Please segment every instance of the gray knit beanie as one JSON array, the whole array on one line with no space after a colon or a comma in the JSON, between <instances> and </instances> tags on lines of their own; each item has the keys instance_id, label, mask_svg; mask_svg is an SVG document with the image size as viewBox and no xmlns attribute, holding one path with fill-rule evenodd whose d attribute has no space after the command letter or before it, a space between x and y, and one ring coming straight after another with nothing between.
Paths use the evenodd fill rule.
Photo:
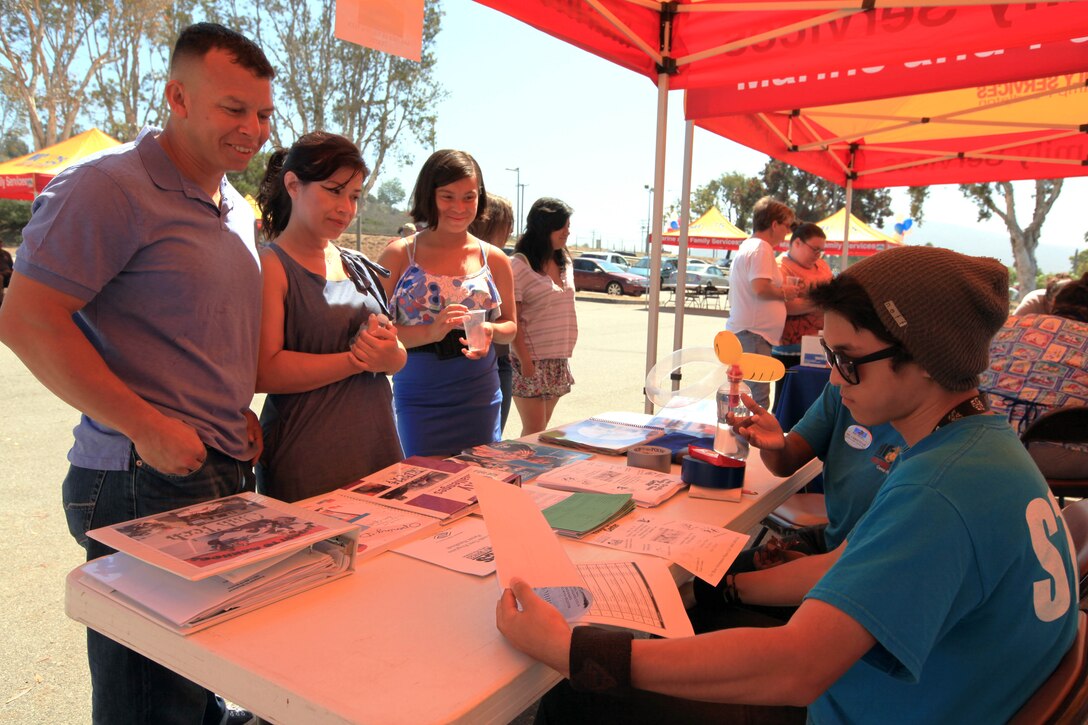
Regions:
<instances>
[{"instance_id":1,"label":"gray knit beanie","mask_svg":"<svg viewBox=\"0 0 1088 725\"><path fill-rule=\"evenodd\" d=\"M1008 272L1003 264L992 258L967 256L940 247L899 247L881 252L850 267L842 274L857 281L867 293L886 329L933 379L948 390L963 391L978 386L978 376L988 365L990 341L1008 317Z\"/></svg>"}]
</instances>

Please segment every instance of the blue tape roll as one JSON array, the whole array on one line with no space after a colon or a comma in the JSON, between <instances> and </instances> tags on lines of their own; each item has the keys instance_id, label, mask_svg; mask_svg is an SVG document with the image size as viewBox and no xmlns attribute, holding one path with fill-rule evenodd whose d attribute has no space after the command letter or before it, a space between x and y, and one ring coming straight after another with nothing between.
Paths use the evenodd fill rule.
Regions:
<instances>
[{"instance_id":1,"label":"blue tape roll","mask_svg":"<svg viewBox=\"0 0 1088 725\"><path fill-rule=\"evenodd\" d=\"M746 467L742 465L734 467L726 466L717 466L711 463L685 455L681 463L681 478L684 483L696 485L707 488L730 489L741 487L744 481L744 475Z\"/></svg>"}]
</instances>

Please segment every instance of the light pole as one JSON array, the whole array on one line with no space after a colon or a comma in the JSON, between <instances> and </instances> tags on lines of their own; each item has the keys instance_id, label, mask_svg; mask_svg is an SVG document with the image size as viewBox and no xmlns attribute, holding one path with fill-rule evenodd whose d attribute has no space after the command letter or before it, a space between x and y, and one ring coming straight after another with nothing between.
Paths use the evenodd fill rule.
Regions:
<instances>
[{"instance_id":1,"label":"light pole","mask_svg":"<svg viewBox=\"0 0 1088 725\"><path fill-rule=\"evenodd\" d=\"M521 235L522 215L522 209L521 194L522 186L520 182L520 166L513 168L506 168L506 171L516 172L516 181L514 202L516 210L515 229L515 234L519 239Z\"/></svg>"},{"instance_id":2,"label":"light pole","mask_svg":"<svg viewBox=\"0 0 1088 725\"><path fill-rule=\"evenodd\" d=\"M650 241L649 236L652 232L651 220L652 216L652 201L654 189L646 183L643 188L647 190L648 196L648 203L646 223L646 237L645 235L646 254L650 255Z\"/></svg>"}]
</instances>

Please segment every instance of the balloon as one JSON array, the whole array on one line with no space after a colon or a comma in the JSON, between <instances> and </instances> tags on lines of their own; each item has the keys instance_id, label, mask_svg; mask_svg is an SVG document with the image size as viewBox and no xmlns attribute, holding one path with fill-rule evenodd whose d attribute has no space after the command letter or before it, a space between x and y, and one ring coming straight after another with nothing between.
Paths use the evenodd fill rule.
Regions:
<instances>
[{"instance_id":1,"label":"balloon","mask_svg":"<svg viewBox=\"0 0 1088 725\"><path fill-rule=\"evenodd\" d=\"M710 348L685 348L675 351L657 361L646 377L645 384L646 394L654 404L664 407L678 407L693 403L715 394L717 390L727 380L727 368L721 364L714 350ZM672 390L672 373L683 368L683 377L680 388Z\"/></svg>"},{"instance_id":2,"label":"balloon","mask_svg":"<svg viewBox=\"0 0 1088 725\"><path fill-rule=\"evenodd\" d=\"M904 224L900 223L896 223L894 226L894 229L896 233L901 235L904 232L905 228Z\"/></svg>"},{"instance_id":3,"label":"balloon","mask_svg":"<svg viewBox=\"0 0 1088 725\"><path fill-rule=\"evenodd\" d=\"M679 228L679 226L678 221L674 220L670 222L669 227L670 230L675 230Z\"/></svg>"},{"instance_id":4,"label":"balloon","mask_svg":"<svg viewBox=\"0 0 1088 725\"><path fill-rule=\"evenodd\" d=\"M902 223L902 227L904 231L909 230L912 226L913 222L913 218L906 218Z\"/></svg>"}]
</instances>

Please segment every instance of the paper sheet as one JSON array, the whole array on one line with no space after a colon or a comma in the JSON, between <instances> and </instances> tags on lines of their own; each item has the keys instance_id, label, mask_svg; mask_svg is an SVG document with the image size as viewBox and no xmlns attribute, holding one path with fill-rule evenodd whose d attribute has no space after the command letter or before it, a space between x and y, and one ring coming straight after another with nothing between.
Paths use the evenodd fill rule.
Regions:
<instances>
[{"instance_id":1,"label":"paper sheet","mask_svg":"<svg viewBox=\"0 0 1088 725\"><path fill-rule=\"evenodd\" d=\"M396 552L456 571L479 576L485 576L496 572L495 558L484 521L474 517L467 517L431 535L395 548Z\"/></svg>"},{"instance_id":2,"label":"paper sheet","mask_svg":"<svg viewBox=\"0 0 1088 725\"><path fill-rule=\"evenodd\" d=\"M749 536L711 525L689 521L644 515L633 519L624 519L585 537L582 541L621 550L661 557L670 561L710 583L717 584L747 543Z\"/></svg>"},{"instance_id":3,"label":"paper sheet","mask_svg":"<svg viewBox=\"0 0 1088 725\"><path fill-rule=\"evenodd\" d=\"M516 577L531 583L539 596L552 604L568 619L576 618L586 612L593 600L580 575L529 494L520 488L493 481L478 481L475 489L495 554L499 586L504 589L509 587L512 579Z\"/></svg>"}]
</instances>

